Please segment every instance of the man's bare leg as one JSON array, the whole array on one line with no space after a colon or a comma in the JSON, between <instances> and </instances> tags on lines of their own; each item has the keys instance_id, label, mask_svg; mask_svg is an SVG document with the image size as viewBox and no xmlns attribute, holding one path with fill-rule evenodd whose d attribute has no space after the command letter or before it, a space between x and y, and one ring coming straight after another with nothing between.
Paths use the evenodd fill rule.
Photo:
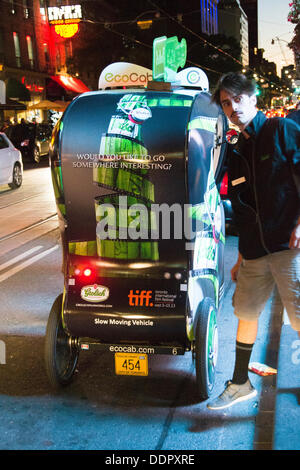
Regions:
<instances>
[{"instance_id":1,"label":"man's bare leg","mask_svg":"<svg viewBox=\"0 0 300 470\"><path fill-rule=\"evenodd\" d=\"M251 344L255 344L254 343L256 339L258 327L258 320L252 321L239 320L238 324L236 340L241 343Z\"/></svg>"}]
</instances>

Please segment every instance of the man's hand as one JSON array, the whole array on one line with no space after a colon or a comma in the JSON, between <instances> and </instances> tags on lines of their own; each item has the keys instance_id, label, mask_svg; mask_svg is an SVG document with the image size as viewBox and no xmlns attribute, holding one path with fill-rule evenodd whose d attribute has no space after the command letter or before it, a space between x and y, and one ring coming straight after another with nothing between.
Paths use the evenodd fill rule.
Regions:
<instances>
[{"instance_id":1,"label":"man's hand","mask_svg":"<svg viewBox=\"0 0 300 470\"><path fill-rule=\"evenodd\" d=\"M240 265L242 261L242 257L239 252L239 256L238 259L236 263L231 270L231 278L235 283L237 280L237 276Z\"/></svg>"},{"instance_id":2,"label":"man's hand","mask_svg":"<svg viewBox=\"0 0 300 470\"><path fill-rule=\"evenodd\" d=\"M297 223L297 224L291 235L289 243L289 248L292 249L300 249L300 216L297 222Z\"/></svg>"}]
</instances>

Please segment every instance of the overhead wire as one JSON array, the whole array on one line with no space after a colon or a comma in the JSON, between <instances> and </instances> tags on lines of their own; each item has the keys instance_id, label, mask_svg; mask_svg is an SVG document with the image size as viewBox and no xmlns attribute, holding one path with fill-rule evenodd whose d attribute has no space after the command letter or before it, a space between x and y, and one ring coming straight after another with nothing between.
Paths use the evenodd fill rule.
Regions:
<instances>
[{"instance_id":1,"label":"overhead wire","mask_svg":"<svg viewBox=\"0 0 300 470\"><path fill-rule=\"evenodd\" d=\"M242 67L244 67L243 63L221 48L216 46L201 36L169 13L163 9L151 0L146 1L157 11L163 13L167 17L178 24L182 28L194 36L207 45L211 47L220 53L228 57ZM131 41L148 48L153 48L153 47L135 38L126 35L110 27L109 25L130 24L135 23L140 14L136 17L137 18L119 21L114 21L106 20L102 21L85 19L81 20L83 22L103 25L113 33L123 37ZM213 69L196 63L188 59L187 62L197 67L203 68L207 71L220 75L223 73ZM15 0L14 5L21 7L24 9L33 10L33 7L25 5ZM278 84L274 83L267 78L261 75L260 78L262 78L277 89ZM200 10L195 10L192 12L184 13L183 17L196 12L200 12ZM254 74L257 74L256 70L252 69L248 66L248 70ZM4 3L11 4L10 0L2 0ZM155 20L161 20L166 19L165 17L159 17Z\"/></svg>"},{"instance_id":2,"label":"overhead wire","mask_svg":"<svg viewBox=\"0 0 300 470\"><path fill-rule=\"evenodd\" d=\"M207 40L194 31L189 28L176 18L171 15L160 7L155 4L152 0L147 0L147 2L151 4L154 7L163 13L179 25L188 32L196 37L201 41L202 41L206 44L215 49L219 52L229 57L234 61L240 65L243 66L243 64L237 59L227 52L211 43Z\"/></svg>"},{"instance_id":3,"label":"overhead wire","mask_svg":"<svg viewBox=\"0 0 300 470\"><path fill-rule=\"evenodd\" d=\"M141 45L142 45L150 49L150 48L153 49L153 45L150 45L143 42L137 39L120 32L115 30L108 26L107 25L107 29L113 33L138 44ZM202 68L210 72L216 73L219 75L223 74L222 73L222 72L217 71L208 67L206 67L202 65L200 65L190 60L187 60L187 62L197 67ZM91 21L93 20L89 20L89 22Z\"/></svg>"},{"instance_id":4,"label":"overhead wire","mask_svg":"<svg viewBox=\"0 0 300 470\"><path fill-rule=\"evenodd\" d=\"M219 48L211 43L194 31L192 30L181 22L179 21L173 16L159 6L152 0L147 0L148 3L159 11L168 16L171 20L175 22L182 28L195 36L200 40L217 50L219 52L229 57L244 68L244 65L239 60L235 58L230 54L223 50L224 49ZM259 78L264 80L278 90L277 86L280 86L266 77L262 75L259 75ZM258 75L257 74L256 70L252 69L253 68L248 67L248 70L254 74Z\"/></svg>"}]
</instances>

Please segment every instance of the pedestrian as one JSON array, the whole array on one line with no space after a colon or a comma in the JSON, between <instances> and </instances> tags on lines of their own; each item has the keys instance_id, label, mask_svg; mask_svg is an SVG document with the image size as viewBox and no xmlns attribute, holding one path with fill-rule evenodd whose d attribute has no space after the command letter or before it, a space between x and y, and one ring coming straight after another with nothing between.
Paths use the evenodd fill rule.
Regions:
<instances>
[{"instance_id":1,"label":"pedestrian","mask_svg":"<svg viewBox=\"0 0 300 470\"><path fill-rule=\"evenodd\" d=\"M1 132L7 133L5 132L10 128L11 124L9 119L6 119L4 122L2 127L1 128Z\"/></svg>"},{"instance_id":2,"label":"pedestrian","mask_svg":"<svg viewBox=\"0 0 300 470\"><path fill-rule=\"evenodd\" d=\"M228 73L221 78L212 99L221 106L228 119L240 129L238 143L228 148L227 161L229 184L229 193L239 235L239 254L237 262L231 272L231 277L237 283L233 299L234 312L238 319L235 364L232 379L226 382L224 392L206 406L211 409L221 409L229 407L236 403L250 399L257 394L248 377L248 368L251 354L257 334L259 316L276 285L292 326L300 334L300 303L299 299L300 265L300 127L292 120L276 117L267 119L263 113L256 108L256 84L240 73Z\"/></svg>"},{"instance_id":3,"label":"pedestrian","mask_svg":"<svg viewBox=\"0 0 300 470\"><path fill-rule=\"evenodd\" d=\"M294 120L299 126L300 124L300 102L298 102L294 110L288 114L287 114L286 118L287 118Z\"/></svg>"}]
</instances>

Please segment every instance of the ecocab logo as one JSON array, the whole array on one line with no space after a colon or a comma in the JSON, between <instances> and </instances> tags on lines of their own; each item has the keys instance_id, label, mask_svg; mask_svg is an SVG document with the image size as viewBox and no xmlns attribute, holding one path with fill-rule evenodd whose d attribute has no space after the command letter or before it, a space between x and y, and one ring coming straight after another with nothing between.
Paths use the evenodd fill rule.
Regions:
<instances>
[{"instance_id":1,"label":"ecocab logo","mask_svg":"<svg viewBox=\"0 0 300 470\"><path fill-rule=\"evenodd\" d=\"M200 81L200 77L198 72L197 70L193 70L189 72L187 76L187 79L189 83L194 85Z\"/></svg>"},{"instance_id":2,"label":"ecocab logo","mask_svg":"<svg viewBox=\"0 0 300 470\"><path fill-rule=\"evenodd\" d=\"M109 288L106 287L101 285L93 284L95 285L90 285L84 286L81 290L81 298L86 301L95 303L102 302L108 299L109 295Z\"/></svg>"}]
</instances>

